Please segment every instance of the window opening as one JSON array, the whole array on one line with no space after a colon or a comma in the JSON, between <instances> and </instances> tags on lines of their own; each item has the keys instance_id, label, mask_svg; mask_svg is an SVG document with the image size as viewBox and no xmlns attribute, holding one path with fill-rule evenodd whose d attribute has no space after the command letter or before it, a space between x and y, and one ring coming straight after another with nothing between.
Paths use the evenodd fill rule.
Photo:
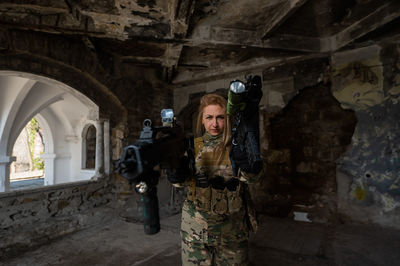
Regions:
<instances>
[{"instance_id":1,"label":"window opening","mask_svg":"<svg viewBox=\"0 0 400 266\"><path fill-rule=\"evenodd\" d=\"M12 155L16 159L10 166L10 190L39 187L44 185L44 162L41 156L44 152L44 144L42 130L36 118L32 118L20 133L14 145Z\"/></svg>"},{"instance_id":2,"label":"window opening","mask_svg":"<svg viewBox=\"0 0 400 266\"><path fill-rule=\"evenodd\" d=\"M85 142L84 140L85 146L85 150L84 148L86 161L85 162L85 168L88 169L95 169L96 146L96 130L95 126L91 125L87 128L87 130L85 136Z\"/></svg>"}]
</instances>

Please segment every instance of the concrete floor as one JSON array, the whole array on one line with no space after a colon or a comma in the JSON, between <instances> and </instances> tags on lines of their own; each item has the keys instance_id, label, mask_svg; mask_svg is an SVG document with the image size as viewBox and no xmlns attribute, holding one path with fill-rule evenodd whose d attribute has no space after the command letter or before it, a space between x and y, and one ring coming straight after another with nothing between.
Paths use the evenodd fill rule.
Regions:
<instances>
[{"instance_id":1,"label":"concrete floor","mask_svg":"<svg viewBox=\"0 0 400 266\"><path fill-rule=\"evenodd\" d=\"M251 237L250 245L251 249L251 258L253 265L272 265L277 266L298 265L302 266L341 265L361 265L365 266L380 265L390 266L400 265L400 231L360 225L345 225L329 226L321 224L298 222L286 219L262 217L262 222L259 232ZM100 224L62 238L8 260L1 261L0 265L12 266L59 265L132 265L151 266L180 265L180 242L179 231L180 215L175 215L161 220L161 232L151 236L144 234L142 224L125 221L119 217L111 217Z\"/></svg>"}]
</instances>

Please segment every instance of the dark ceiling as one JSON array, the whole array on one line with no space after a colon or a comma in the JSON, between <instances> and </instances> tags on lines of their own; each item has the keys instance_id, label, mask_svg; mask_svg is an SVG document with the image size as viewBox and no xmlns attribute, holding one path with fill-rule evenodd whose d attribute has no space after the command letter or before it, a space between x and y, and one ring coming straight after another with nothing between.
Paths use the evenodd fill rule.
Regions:
<instances>
[{"instance_id":1,"label":"dark ceiling","mask_svg":"<svg viewBox=\"0 0 400 266\"><path fill-rule=\"evenodd\" d=\"M81 37L85 44L102 57L106 55L115 58L120 62L165 68L165 81L177 86L194 82L199 79L212 78L236 72L241 69L273 65L283 61L287 62L308 58L325 56L336 51L384 42L400 41L400 1L396 0L208 0L137 0L133 1L123 0L64 0L3 0L0 4L0 24L2 29L16 29L75 36Z\"/></svg>"}]
</instances>

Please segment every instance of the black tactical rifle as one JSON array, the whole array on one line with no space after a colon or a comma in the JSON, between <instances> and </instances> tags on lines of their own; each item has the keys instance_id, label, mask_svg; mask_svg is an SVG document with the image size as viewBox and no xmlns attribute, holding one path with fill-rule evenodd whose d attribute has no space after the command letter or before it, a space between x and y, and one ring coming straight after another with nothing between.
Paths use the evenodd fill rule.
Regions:
<instances>
[{"instance_id":1,"label":"black tactical rifle","mask_svg":"<svg viewBox=\"0 0 400 266\"><path fill-rule=\"evenodd\" d=\"M159 171L155 171L154 167L159 165L161 169L175 169L182 168L182 159L186 151L191 161L185 160L185 162L194 163L191 146L193 146L191 139L185 137L182 127L178 126L174 120L174 115L172 109L163 109L161 113L163 126L153 127L150 119L144 120L140 138L130 145L124 147L121 159L115 162L116 169L120 174L134 185L136 191L141 195L144 223L144 230L146 234L156 234L160 229L158 200L156 187L160 175ZM185 167L190 168L189 164Z\"/></svg>"},{"instance_id":2,"label":"black tactical rifle","mask_svg":"<svg viewBox=\"0 0 400 266\"><path fill-rule=\"evenodd\" d=\"M227 114L233 117L232 126L232 148L230 153L230 157L234 173L237 175L240 167L244 172L258 174L262 168L262 160L260 155L259 140L259 103L262 97L262 84L260 76L252 76L250 75L245 77L246 81L245 83L239 80L232 81L229 88L228 99Z\"/></svg>"}]
</instances>

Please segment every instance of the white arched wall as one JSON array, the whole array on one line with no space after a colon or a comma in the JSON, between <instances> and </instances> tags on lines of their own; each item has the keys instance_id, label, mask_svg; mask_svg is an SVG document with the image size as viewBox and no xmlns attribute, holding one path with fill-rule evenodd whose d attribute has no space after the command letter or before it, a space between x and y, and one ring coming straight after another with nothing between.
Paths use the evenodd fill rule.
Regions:
<instances>
[{"instance_id":1,"label":"white arched wall","mask_svg":"<svg viewBox=\"0 0 400 266\"><path fill-rule=\"evenodd\" d=\"M32 87L37 82L28 79L12 76L2 76L0 79L1 98L0 96L0 192L8 190L10 182L9 179L9 166L14 159L11 156L11 154L8 150L8 145L11 134L12 127L14 126L14 121L18 113L24 99Z\"/></svg>"},{"instance_id":2,"label":"white arched wall","mask_svg":"<svg viewBox=\"0 0 400 266\"><path fill-rule=\"evenodd\" d=\"M103 143L96 143L96 166L96 170L82 169L82 131L87 124L95 125L97 132L103 132L103 125L100 121L98 107L84 95L64 84L47 78L25 73L5 71L0 71L0 191L9 191L9 166L13 159L11 155L16 138L24 127L32 118L36 117L42 129L45 145L45 152L42 156L45 162L45 185L57 184L89 179L95 176L104 165L103 150ZM103 142L103 135L99 137Z\"/></svg>"},{"instance_id":3,"label":"white arched wall","mask_svg":"<svg viewBox=\"0 0 400 266\"><path fill-rule=\"evenodd\" d=\"M50 185L54 184L54 160L56 156L54 152L54 146L53 131L50 126L45 117L46 117L46 113L44 110L44 112L35 116L42 130L43 140L45 144L44 147L44 152L41 156L41 157L44 161L45 168L44 171L44 184L46 185Z\"/></svg>"}]
</instances>

